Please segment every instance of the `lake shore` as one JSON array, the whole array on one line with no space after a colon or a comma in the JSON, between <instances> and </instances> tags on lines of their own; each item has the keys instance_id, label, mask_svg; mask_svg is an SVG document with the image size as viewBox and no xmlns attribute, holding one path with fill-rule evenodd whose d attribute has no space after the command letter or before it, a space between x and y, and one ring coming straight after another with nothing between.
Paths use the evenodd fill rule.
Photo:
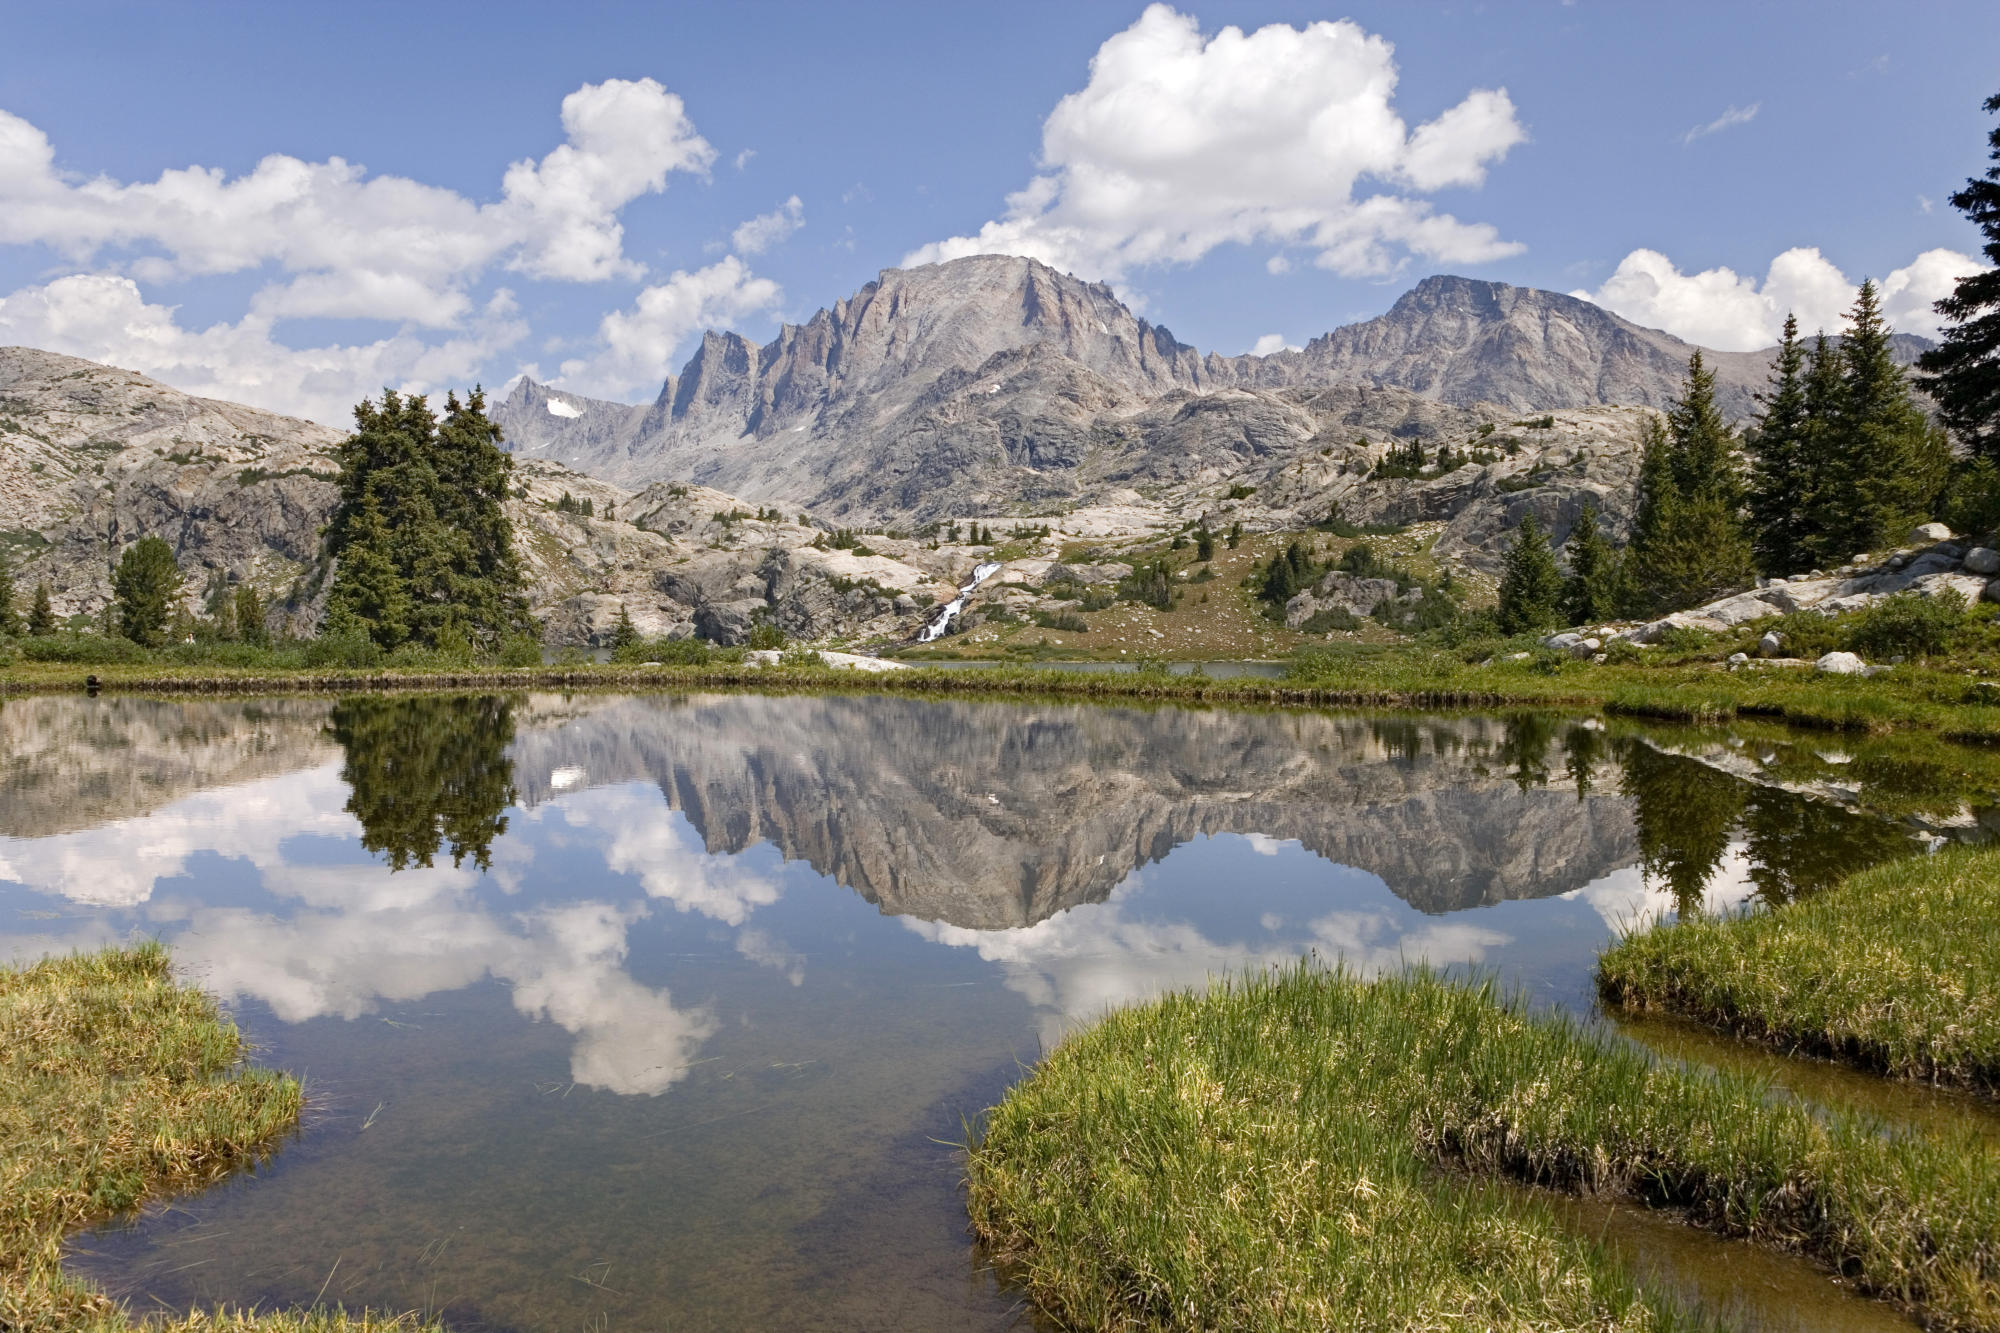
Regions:
<instances>
[{"instance_id":1,"label":"lake shore","mask_svg":"<svg viewBox=\"0 0 2000 1333\"><path fill-rule=\"evenodd\" d=\"M1437 1316L1494 1327L1661 1328L1692 1326L1698 1316L1631 1287L1601 1253L1560 1231L1537 1204L1506 1201L1483 1183L1502 1180L1588 1194L1625 1193L1720 1232L1804 1253L1942 1328L2000 1328L2000 1211L1989 1148L1956 1136L1884 1135L1874 1120L1770 1098L1762 1081L1657 1063L1616 1038L1480 988L1412 972L1372 982L1303 965L1117 1012L1060 1046L995 1107L968 1156L969 1205L975 1229L1056 1317L1080 1327L1401 1327ZM1370 1280L1387 1266L1406 1278L1392 1285Z\"/></svg>"},{"instance_id":2,"label":"lake shore","mask_svg":"<svg viewBox=\"0 0 2000 1333\"><path fill-rule=\"evenodd\" d=\"M1932 856L1895 861L1863 872L1824 892L1763 912L1735 918L1691 918L1632 933L1600 958L1596 983L1605 1002L1637 1012L1662 1011L1785 1049L1835 1059L1890 1077L1928 1081L2000 1095L2000 852L1951 848Z\"/></svg>"},{"instance_id":3,"label":"lake shore","mask_svg":"<svg viewBox=\"0 0 2000 1333\"><path fill-rule=\"evenodd\" d=\"M93 678L101 690L153 694L349 693L376 690L638 689L657 690L735 688L1206 702L1315 707L1342 706L1439 709L1514 707L1598 709L1627 716L1696 723L1755 717L1826 731L1877 732L1910 728L1972 743L2000 743L2000 692L1960 668L1907 664L1875 677L1825 675L1798 668L1739 668L1703 662L1650 665L1597 664L1548 658L1467 664L1448 654L1411 650L1375 656L1302 661L1281 680L1174 675L1159 667L1119 673L1005 665L970 669L914 668L876 672L722 661L691 665L593 664L522 667L432 666L392 669L285 669L185 667L146 663L91 665L17 662L0 670L0 693L82 691Z\"/></svg>"},{"instance_id":4,"label":"lake shore","mask_svg":"<svg viewBox=\"0 0 2000 1333\"><path fill-rule=\"evenodd\" d=\"M104 1333L133 1328L281 1333L366 1333L437 1328L409 1316L352 1315L329 1309L290 1312L198 1311L181 1318L137 1322L107 1296L61 1272L61 1248L68 1233L159 1197L203 1188L261 1157L298 1124L304 1091L292 1076L246 1065L247 1048L236 1027L201 990L174 981L164 947L148 944L0 969L0 1256L0 1328L29 1332L84 1329Z\"/></svg>"}]
</instances>

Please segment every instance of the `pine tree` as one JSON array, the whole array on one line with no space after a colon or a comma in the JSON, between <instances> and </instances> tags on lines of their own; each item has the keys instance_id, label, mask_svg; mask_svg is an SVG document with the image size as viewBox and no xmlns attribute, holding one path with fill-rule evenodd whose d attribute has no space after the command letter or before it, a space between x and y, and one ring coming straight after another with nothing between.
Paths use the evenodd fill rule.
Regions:
<instances>
[{"instance_id":1,"label":"pine tree","mask_svg":"<svg viewBox=\"0 0 2000 1333\"><path fill-rule=\"evenodd\" d=\"M1232 550L1237 549L1243 536L1243 529L1240 521L1234 521L1228 531L1226 538L1226 546Z\"/></svg>"},{"instance_id":2,"label":"pine tree","mask_svg":"<svg viewBox=\"0 0 2000 1333\"><path fill-rule=\"evenodd\" d=\"M612 648L623 648L639 641L640 636L629 614L629 610L621 603L619 616L613 631L611 642Z\"/></svg>"},{"instance_id":3,"label":"pine tree","mask_svg":"<svg viewBox=\"0 0 2000 1333\"><path fill-rule=\"evenodd\" d=\"M1745 446L1752 462L1747 498L1753 550L1759 570L1769 575L1790 575L1812 567L1807 525L1811 477L1806 466L1805 438L1808 422L1805 374L1807 359L1794 315L1787 315L1768 390L1758 396L1763 410L1754 427L1745 436Z\"/></svg>"},{"instance_id":4,"label":"pine tree","mask_svg":"<svg viewBox=\"0 0 2000 1333\"><path fill-rule=\"evenodd\" d=\"M239 636L243 642L259 647L268 646L270 638L266 625L266 608L255 587L248 583L243 583L236 590L234 596L234 614Z\"/></svg>"},{"instance_id":5,"label":"pine tree","mask_svg":"<svg viewBox=\"0 0 2000 1333\"><path fill-rule=\"evenodd\" d=\"M1742 481L1735 454L1737 442L1714 403L1714 378L1697 351L1691 358L1682 398L1670 407L1664 424L1649 420L1646 431L1635 532L1626 563L1640 612L1671 611L1695 605L1752 582L1754 575L1752 552L1741 521Z\"/></svg>"},{"instance_id":6,"label":"pine tree","mask_svg":"<svg viewBox=\"0 0 2000 1333\"><path fill-rule=\"evenodd\" d=\"M1973 454L2000 465L2000 126L1988 133L1991 165L1982 177L1968 178L1965 188L1950 196L1950 202L1984 233L1983 250L1990 267L1959 280L1952 293L1934 307L1948 322L1939 345L1921 357L1922 387L1934 397L1945 422ZM1988 113L2000 113L2000 94L1983 103Z\"/></svg>"},{"instance_id":7,"label":"pine tree","mask_svg":"<svg viewBox=\"0 0 2000 1333\"><path fill-rule=\"evenodd\" d=\"M183 587L183 578L171 545L157 536L145 536L124 551L113 578L118 632L130 640L151 648L165 643Z\"/></svg>"},{"instance_id":8,"label":"pine tree","mask_svg":"<svg viewBox=\"0 0 2000 1333\"><path fill-rule=\"evenodd\" d=\"M1195 533L1196 558L1198 562L1208 562L1212 560L1215 552L1215 536L1204 523Z\"/></svg>"},{"instance_id":9,"label":"pine tree","mask_svg":"<svg viewBox=\"0 0 2000 1333\"><path fill-rule=\"evenodd\" d=\"M408 638L410 602L407 586L390 548L391 538L380 508L371 494L364 498L357 512L347 518L339 564L326 608L326 631L331 634L366 633L381 647L392 650Z\"/></svg>"},{"instance_id":10,"label":"pine tree","mask_svg":"<svg viewBox=\"0 0 2000 1333\"><path fill-rule=\"evenodd\" d=\"M1843 561L1856 552L1877 550L1903 541L1911 526L1927 518L1943 487L1950 462L1948 446L1911 397L1907 378L1891 354L1890 331L1883 320L1874 283L1864 280L1850 315L1851 326L1840 344L1842 390L1838 408L1832 420L1833 453L1825 480L1827 526L1821 538L1825 562Z\"/></svg>"},{"instance_id":11,"label":"pine tree","mask_svg":"<svg viewBox=\"0 0 2000 1333\"><path fill-rule=\"evenodd\" d=\"M0 554L0 637L12 637L20 635L23 627L15 606L15 586L12 571L4 556Z\"/></svg>"},{"instance_id":12,"label":"pine tree","mask_svg":"<svg viewBox=\"0 0 2000 1333\"><path fill-rule=\"evenodd\" d=\"M1564 621L1571 625L1588 625L1613 618L1617 613L1617 559L1598 524L1594 507L1586 505L1573 525L1563 548L1570 571L1563 587L1562 608Z\"/></svg>"},{"instance_id":13,"label":"pine tree","mask_svg":"<svg viewBox=\"0 0 2000 1333\"><path fill-rule=\"evenodd\" d=\"M232 642L241 638L235 610L235 599L225 584L221 586L211 600L211 631L215 639L224 642Z\"/></svg>"},{"instance_id":14,"label":"pine tree","mask_svg":"<svg viewBox=\"0 0 2000 1333\"><path fill-rule=\"evenodd\" d=\"M36 586L27 622L27 634L32 637L42 637L54 634L57 628L56 619L53 611L49 586L44 581Z\"/></svg>"},{"instance_id":15,"label":"pine tree","mask_svg":"<svg viewBox=\"0 0 2000 1333\"><path fill-rule=\"evenodd\" d=\"M476 388L466 400L450 395L441 421L421 397L385 393L379 408L366 400L355 409L357 431L340 445L342 499L328 530L327 556L337 564L328 607L329 623L365 629L386 649L407 638L427 647L463 636L486 646L530 630L523 581L512 547L512 528L504 510L513 460L499 448L500 428L486 417L484 393Z\"/></svg>"},{"instance_id":16,"label":"pine tree","mask_svg":"<svg viewBox=\"0 0 2000 1333\"><path fill-rule=\"evenodd\" d=\"M1799 536L1801 568L1839 563L1846 555L1835 556L1842 500L1837 493L1836 475L1841 466L1840 426L1845 391L1839 349L1824 333L1819 333L1807 358L1803 382L1803 418L1799 438L1798 470L1803 479Z\"/></svg>"},{"instance_id":17,"label":"pine tree","mask_svg":"<svg viewBox=\"0 0 2000 1333\"><path fill-rule=\"evenodd\" d=\"M1506 556L1499 590L1498 623L1505 634L1522 634L1548 629L1560 621L1564 581L1538 521L1531 512L1524 516Z\"/></svg>"}]
</instances>

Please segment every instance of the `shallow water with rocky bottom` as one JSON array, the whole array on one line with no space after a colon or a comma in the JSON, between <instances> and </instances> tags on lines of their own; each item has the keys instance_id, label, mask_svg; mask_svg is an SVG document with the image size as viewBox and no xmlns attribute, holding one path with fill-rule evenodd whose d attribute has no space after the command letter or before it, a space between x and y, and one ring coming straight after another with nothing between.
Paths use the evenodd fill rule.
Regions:
<instances>
[{"instance_id":1,"label":"shallow water with rocky bottom","mask_svg":"<svg viewBox=\"0 0 2000 1333\"><path fill-rule=\"evenodd\" d=\"M529 695L194 701L28 697L0 704L0 958L154 935L235 1014L265 1060L306 1079L307 1121L256 1171L77 1238L69 1263L134 1306L330 1301L441 1313L456 1330L1028 1328L1033 1317L967 1239L955 1143L1049 1044L1112 1006L1309 953L1371 971L1414 961L1494 974L1546 1005L1592 1014L1591 964L1620 924L1675 910L1737 910L1813 892L1856 867L1987 834L2000 759L1909 738L1865 742L1760 730L1660 730L1584 716L1410 716L817 697ZM1620 1207L1577 1203L1570 1215L1648 1273L1763 1327L1870 1329L1911 1325L1807 1266ZM1660 1024L1623 1029L1668 1059L1768 1065L1776 1094L1855 1104L1892 1120L1995 1119L1986 1103L1925 1095Z\"/></svg>"}]
</instances>

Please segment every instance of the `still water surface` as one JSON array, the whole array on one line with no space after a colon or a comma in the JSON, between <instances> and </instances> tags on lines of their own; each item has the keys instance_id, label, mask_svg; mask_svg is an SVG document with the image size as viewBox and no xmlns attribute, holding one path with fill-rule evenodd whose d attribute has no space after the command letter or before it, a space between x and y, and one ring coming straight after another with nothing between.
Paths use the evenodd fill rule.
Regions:
<instances>
[{"instance_id":1,"label":"still water surface","mask_svg":"<svg viewBox=\"0 0 2000 1333\"><path fill-rule=\"evenodd\" d=\"M1853 868L1982 829L1956 762L1761 733L1655 732L1551 716L1422 718L838 698L525 696L209 702L30 699L0 705L0 958L158 935L188 972L225 999L268 1061L306 1077L309 1123L268 1165L215 1190L81 1239L72 1265L136 1303L332 1301L444 1312L455 1328L1012 1328L1027 1317L966 1241L953 1141L1063 1031L1120 1003L1310 952L1372 970L1414 960L1493 971L1545 1003L1588 1013L1590 965L1618 923L1700 902L1713 911L1810 892ZM1749 1260L1718 1289L1769 1285L1804 1326L1886 1327L1894 1321L1808 1270ZM1693 1240L1697 1271L1740 1248ZM1673 1255L1641 1225L1634 1252Z\"/></svg>"}]
</instances>

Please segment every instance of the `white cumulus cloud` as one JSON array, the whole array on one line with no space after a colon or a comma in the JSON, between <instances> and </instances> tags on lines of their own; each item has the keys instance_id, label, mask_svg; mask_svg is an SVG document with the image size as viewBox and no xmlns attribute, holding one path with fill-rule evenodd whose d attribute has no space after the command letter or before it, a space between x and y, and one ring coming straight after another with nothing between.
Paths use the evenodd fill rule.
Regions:
<instances>
[{"instance_id":1,"label":"white cumulus cloud","mask_svg":"<svg viewBox=\"0 0 2000 1333\"><path fill-rule=\"evenodd\" d=\"M343 425L353 402L389 387L420 392L473 377L490 356L526 335L506 289L479 294L479 283L502 271L560 283L643 278L645 266L625 255L621 210L641 196L662 192L675 172L705 178L717 154L691 123L681 99L650 78L586 84L562 99L563 142L538 159L525 157L505 169L497 197L483 202L407 177L375 174L337 156L318 163L274 153L241 175L201 165L165 170L155 180L128 182L65 172L49 137L26 119L0 110L0 244L43 246L81 271L0 297L0 342L20 342L137 369L187 389ZM240 321L190 329L146 290L162 283L268 270ZM305 318L373 319L395 327L374 343L310 348L289 347L275 331L285 321Z\"/></svg>"},{"instance_id":2,"label":"white cumulus cloud","mask_svg":"<svg viewBox=\"0 0 2000 1333\"><path fill-rule=\"evenodd\" d=\"M1804 333L1841 331L1859 286L1815 248L1797 247L1773 259L1762 280L1724 267L1683 274L1666 255L1651 249L1632 250L1598 289L1571 292L1639 324L1662 329L1698 344L1722 350L1750 351L1775 343L1787 313L1795 313ZM1885 316L1896 331L1935 336L1939 325L1932 304L1950 292L1959 279L1984 267L1972 257L1945 249L1932 249L1878 280Z\"/></svg>"},{"instance_id":3,"label":"white cumulus cloud","mask_svg":"<svg viewBox=\"0 0 2000 1333\"><path fill-rule=\"evenodd\" d=\"M175 307L148 302L133 278L117 275L80 273L0 297L0 345L16 344L53 350L138 371L197 395L248 403L338 426L347 424L353 404L388 387L421 394L474 378L488 357L523 338L527 327L515 317L513 297L502 288L457 335L434 342L403 329L369 344L292 348L274 338L271 318L254 311L239 322L195 330L178 323Z\"/></svg>"},{"instance_id":4,"label":"white cumulus cloud","mask_svg":"<svg viewBox=\"0 0 2000 1333\"><path fill-rule=\"evenodd\" d=\"M773 211L753 217L736 227L732 234L732 244L739 255L752 255L759 253L784 240L804 225L802 200L794 194Z\"/></svg>"},{"instance_id":5,"label":"white cumulus cloud","mask_svg":"<svg viewBox=\"0 0 2000 1333\"><path fill-rule=\"evenodd\" d=\"M705 328L723 325L775 307L782 295L777 283L754 275L738 256L732 255L697 271L675 271L665 282L642 289L629 309L610 312L600 323L597 348L591 355L563 361L556 385L581 393L615 398L641 389L656 389L674 368L674 356L687 337Z\"/></svg>"},{"instance_id":6,"label":"white cumulus cloud","mask_svg":"<svg viewBox=\"0 0 2000 1333\"><path fill-rule=\"evenodd\" d=\"M1061 99L1044 124L1041 173L1007 199L1007 212L978 230L919 248L904 263L935 262L982 252L1026 255L1086 276L1115 280L1137 266L1192 262L1225 243L1295 245L1314 251L1317 264L1348 276L1389 275L1412 254L1449 265L1481 262L1519 251L1488 224L1462 222L1415 196L1450 187L1472 187L1526 135L1505 89L1475 90L1456 106L1411 131L1392 104L1398 77L1391 44L1349 21L1267 26L1248 34L1233 26L1204 38L1194 17L1154 3L1131 27L1107 40L1095 55L1086 87Z\"/></svg>"}]
</instances>

